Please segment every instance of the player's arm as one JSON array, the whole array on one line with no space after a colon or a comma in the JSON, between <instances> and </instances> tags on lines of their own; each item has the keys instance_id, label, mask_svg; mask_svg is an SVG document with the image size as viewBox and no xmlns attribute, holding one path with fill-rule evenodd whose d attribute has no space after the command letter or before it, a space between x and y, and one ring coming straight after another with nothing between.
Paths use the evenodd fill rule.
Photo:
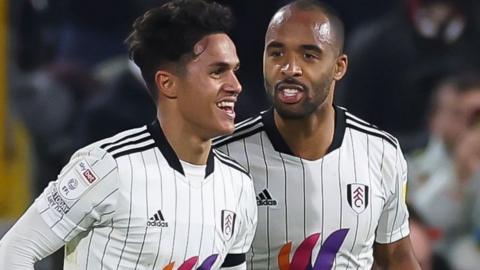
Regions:
<instances>
[{"instance_id":1,"label":"player's arm","mask_svg":"<svg viewBox=\"0 0 480 270\"><path fill-rule=\"evenodd\" d=\"M57 180L50 182L41 195L36 199L34 203L5 236L0 242L0 269L32 269L35 262L49 255L82 232L89 230L94 223L100 224L112 216L114 212L118 182L118 172L115 160L102 149L92 148L78 151L60 173Z\"/></svg>"},{"instance_id":2,"label":"player's arm","mask_svg":"<svg viewBox=\"0 0 480 270\"><path fill-rule=\"evenodd\" d=\"M414 270L421 269L415 256L414 255L409 236L395 242L386 244L382 244L376 243L374 247L374 255L376 264L379 269L397 270L410 269Z\"/></svg>"},{"instance_id":3,"label":"player's arm","mask_svg":"<svg viewBox=\"0 0 480 270\"><path fill-rule=\"evenodd\" d=\"M34 263L48 256L63 246L64 244L63 240L56 235L43 220L35 207L31 206L25 213L0 241L0 269L25 270L34 270Z\"/></svg>"},{"instance_id":4,"label":"player's arm","mask_svg":"<svg viewBox=\"0 0 480 270\"><path fill-rule=\"evenodd\" d=\"M405 201L407 178L407 165L399 146L397 146L396 150L391 156L386 158L384 176L385 182L384 193L386 196L386 201L380 217L376 232L376 237L374 247L374 253L375 263L382 269L421 269L415 256L410 241L409 232L409 223L408 221L409 215Z\"/></svg>"},{"instance_id":5,"label":"player's arm","mask_svg":"<svg viewBox=\"0 0 480 270\"><path fill-rule=\"evenodd\" d=\"M257 224L257 207L253 183L251 179L241 179L246 180L241 200L241 204L239 208L239 212L242 218L240 225L239 232L236 237L234 242L221 267L224 270L247 270L246 257L246 253L250 248L254 237ZM246 178L251 178L245 175L241 175Z\"/></svg>"}]
</instances>

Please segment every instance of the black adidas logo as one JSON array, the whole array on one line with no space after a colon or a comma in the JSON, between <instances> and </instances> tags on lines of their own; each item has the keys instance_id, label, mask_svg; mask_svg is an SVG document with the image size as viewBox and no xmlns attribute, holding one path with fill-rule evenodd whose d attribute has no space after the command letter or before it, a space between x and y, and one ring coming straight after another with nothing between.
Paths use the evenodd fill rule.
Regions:
<instances>
[{"instance_id":1,"label":"black adidas logo","mask_svg":"<svg viewBox=\"0 0 480 270\"><path fill-rule=\"evenodd\" d=\"M158 210L147 222L147 226L164 227L168 227L168 222L166 222L162 214L161 210Z\"/></svg>"},{"instance_id":2,"label":"black adidas logo","mask_svg":"<svg viewBox=\"0 0 480 270\"><path fill-rule=\"evenodd\" d=\"M257 200L257 206L273 206L277 205L277 201L273 199L267 189L264 189L263 191L258 194L256 198Z\"/></svg>"}]
</instances>

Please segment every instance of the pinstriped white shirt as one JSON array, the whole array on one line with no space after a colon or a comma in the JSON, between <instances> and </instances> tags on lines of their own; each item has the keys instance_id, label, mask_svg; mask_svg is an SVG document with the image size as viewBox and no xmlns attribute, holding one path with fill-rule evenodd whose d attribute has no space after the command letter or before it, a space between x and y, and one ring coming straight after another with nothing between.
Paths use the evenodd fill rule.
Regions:
<instances>
[{"instance_id":1,"label":"pinstriped white shirt","mask_svg":"<svg viewBox=\"0 0 480 270\"><path fill-rule=\"evenodd\" d=\"M213 141L216 147L236 160L246 168L252 176L257 195L258 215L258 225L252 248L247 259L249 269L322 269L370 269L373 262L373 243L391 243L409 235L408 214L403 196L406 182L406 163L397 141L393 136L354 116L341 107L335 107L335 124L334 139L326 155L322 159L310 161L294 156L274 125L273 109L263 112L258 116L237 124L235 132L231 135L218 138Z\"/></svg>"},{"instance_id":2,"label":"pinstriped white shirt","mask_svg":"<svg viewBox=\"0 0 480 270\"><path fill-rule=\"evenodd\" d=\"M241 255L249 250L256 224L257 210L253 185L250 177L240 165L222 153L211 150L203 174L199 178L191 168L186 171L160 129L160 125L156 122L151 125L126 131L86 147L78 151L64 168L56 181L51 182L35 203L42 217L54 232L66 242L64 269L217 269L221 266L240 265L245 258Z\"/></svg>"}]
</instances>

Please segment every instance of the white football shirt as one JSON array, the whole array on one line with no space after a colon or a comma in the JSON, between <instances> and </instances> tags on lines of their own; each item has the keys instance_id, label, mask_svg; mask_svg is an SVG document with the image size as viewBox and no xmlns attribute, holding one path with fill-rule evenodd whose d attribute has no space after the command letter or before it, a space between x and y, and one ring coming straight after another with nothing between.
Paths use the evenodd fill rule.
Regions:
<instances>
[{"instance_id":1,"label":"white football shirt","mask_svg":"<svg viewBox=\"0 0 480 270\"><path fill-rule=\"evenodd\" d=\"M258 213L258 226L252 249L248 254L247 263L250 269L371 269L373 261L373 245L375 241L379 243L391 243L409 235L408 214L404 199L406 179L406 163L396 139L389 134L359 119L340 107L335 107L335 124L334 139L327 153L322 159L310 161L294 156L274 125L272 109L238 124L233 135L217 138L214 142L217 147L246 167L252 176L257 195Z\"/></svg>"},{"instance_id":2,"label":"white football shirt","mask_svg":"<svg viewBox=\"0 0 480 270\"><path fill-rule=\"evenodd\" d=\"M166 139L157 121L156 122L148 126L123 132L111 138L98 142L79 150L61 172L57 180L50 183L35 204L42 217L54 232L66 242L64 268L69 269L215 269L222 267L237 266L245 262L245 253L249 250L256 226L257 209L253 184L250 177L241 166L222 153L211 150L206 166L197 166L180 161Z\"/></svg>"}]
</instances>

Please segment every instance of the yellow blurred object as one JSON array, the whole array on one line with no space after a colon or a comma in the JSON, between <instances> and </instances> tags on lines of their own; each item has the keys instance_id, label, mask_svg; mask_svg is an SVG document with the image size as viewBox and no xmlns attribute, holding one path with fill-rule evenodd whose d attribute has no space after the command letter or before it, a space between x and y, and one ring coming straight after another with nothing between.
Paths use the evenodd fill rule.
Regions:
<instances>
[{"instance_id":1,"label":"yellow blurred object","mask_svg":"<svg viewBox=\"0 0 480 270\"><path fill-rule=\"evenodd\" d=\"M16 219L24 212L30 203L30 169L29 142L27 134L25 130L18 122L8 121L2 135L4 140L2 148L4 149L0 162L3 169L0 172L0 218L11 218Z\"/></svg>"},{"instance_id":2,"label":"yellow blurred object","mask_svg":"<svg viewBox=\"0 0 480 270\"><path fill-rule=\"evenodd\" d=\"M0 0L0 98L0 218L18 218L26 208L30 202L29 163L30 165L29 156L28 137L23 127L9 115L8 111L7 96L7 89L8 85L7 76L8 55L7 52L8 48L7 29L8 25L7 10L7 1Z\"/></svg>"}]
</instances>

